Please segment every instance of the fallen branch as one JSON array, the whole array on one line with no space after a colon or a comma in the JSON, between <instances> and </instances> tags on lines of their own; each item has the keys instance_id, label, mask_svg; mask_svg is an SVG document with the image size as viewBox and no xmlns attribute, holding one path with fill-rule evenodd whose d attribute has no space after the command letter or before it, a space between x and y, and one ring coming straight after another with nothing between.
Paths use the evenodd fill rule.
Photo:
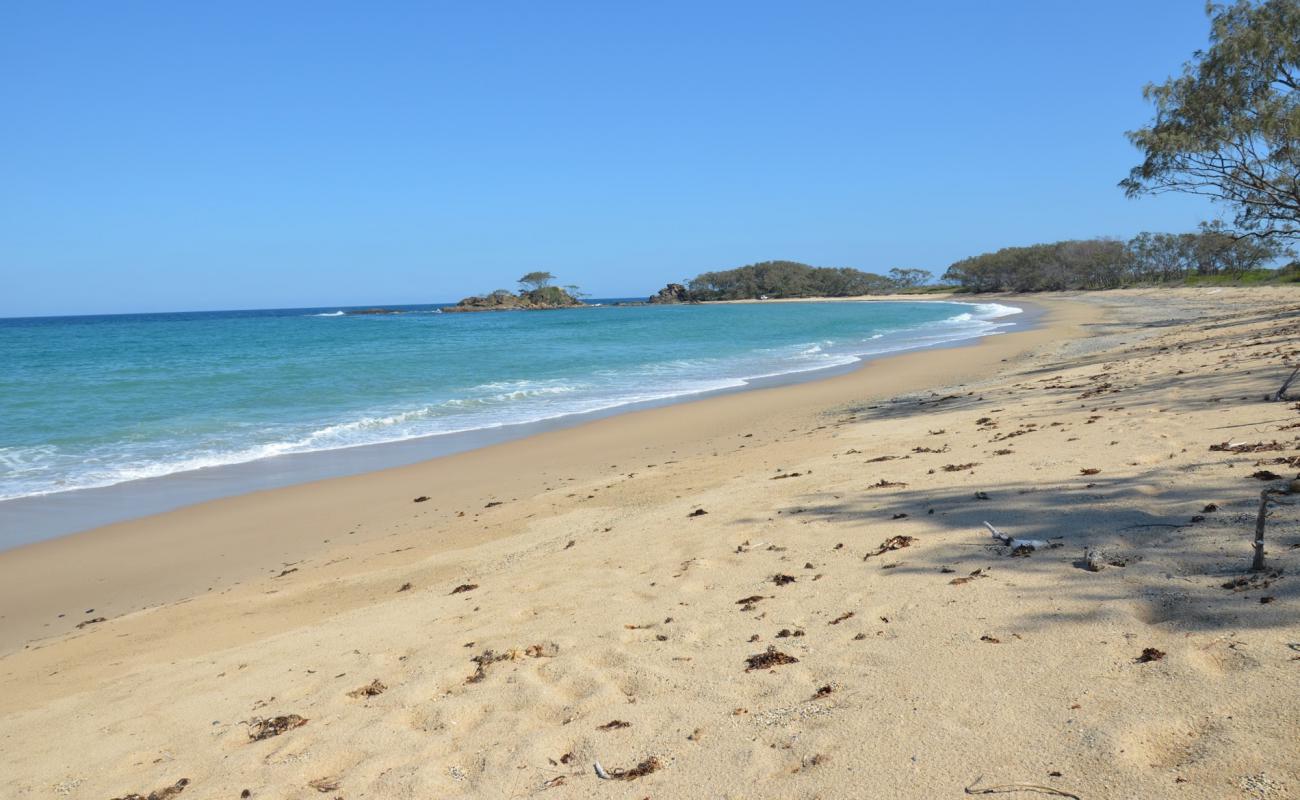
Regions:
<instances>
[{"instance_id":1,"label":"fallen branch","mask_svg":"<svg viewBox=\"0 0 1300 800\"><path fill-rule=\"evenodd\" d=\"M1013 549L1026 548L1030 550L1041 549L1045 549L1049 547L1048 542L1041 540L1014 538L1008 535L1002 533L990 523L985 520L984 524L994 538L1003 544L1012 547Z\"/></svg>"},{"instance_id":2,"label":"fallen branch","mask_svg":"<svg viewBox=\"0 0 1300 800\"><path fill-rule=\"evenodd\" d=\"M1082 800L1079 795L1050 787L1033 784L1009 784L976 789L975 787L982 779L982 775L964 789L966 795L978 795L997 794L1017 792L1034 792L1078 800Z\"/></svg>"},{"instance_id":3,"label":"fallen branch","mask_svg":"<svg viewBox=\"0 0 1300 800\"><path fill-rule=\"evenodd\" d=\"M1277 392L1270 398L1274 401L1282 401L1287 399L1286 395L1290 387L1300 373L1300 366L1297 366L1290 375L1283 383Z\"/></svg>"},{"instance_id":4,"label":"fallen branch","mask_svg":"<svg viewBox=\"0 0 1300 800\"><path fill-rule=\"evenodd\" d=\"M1260 500L1255 529L1254 554L1250 572L1261 572L1265 570L1264 534L1266 525L1267 507L1271 490L1266 489L1260 492Z\"/></svg>"}]
</instances>

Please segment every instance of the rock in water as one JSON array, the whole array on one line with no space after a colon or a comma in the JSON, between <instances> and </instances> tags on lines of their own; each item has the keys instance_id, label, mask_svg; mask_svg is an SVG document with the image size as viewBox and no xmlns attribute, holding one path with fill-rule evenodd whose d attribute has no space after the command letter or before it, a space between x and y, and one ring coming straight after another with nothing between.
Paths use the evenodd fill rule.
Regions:
<instances>
[{"instance_id":1,"label":"rock in water","mask_svg":"<svg viewBox=\"0 0 1300 800\"><path fill-rule=\"evenodd\" d=\"M673 304L689 302L689 295L685 286L677 283L669 283L647 301L652 304Z\"/></svg>"}]
</instances>

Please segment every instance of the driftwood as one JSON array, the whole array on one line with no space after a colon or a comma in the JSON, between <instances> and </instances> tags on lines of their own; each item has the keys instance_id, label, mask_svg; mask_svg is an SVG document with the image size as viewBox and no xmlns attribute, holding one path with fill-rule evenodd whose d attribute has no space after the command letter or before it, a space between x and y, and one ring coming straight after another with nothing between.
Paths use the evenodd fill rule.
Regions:
<instances>
[{"instance_id":1,"label":"driftwood","mask_svg":"<svg viewBox=\"0 0 1300 800\"><path fill-rule=\"evenodd\" d=\"M1282 401L1287 399L1286 395L1290 387L1300 373L1300 366L1296 366L1290 375L1283 383L1277 392L1270 398L1274 401Z\"/></svg>"},{"instance_id":2,"label":"driftwood","mask_svg":"<svg viewBox=\"0 0 1300 800\"><path fill-rule=\"evenodd\" d=\"M1044 549L1049 547L1048 542L1042 540L1024 539L1015 538L1008 535L1004 534L986 520L983 524L989 531L993 538L1005 545L1009 546L1015 549L1025 548L1029 550Z\"/></svg>"},{"instance_id":3,"label":"driftwood","mask_svg":"<svg viewBox=\"0 0 1300 800\"><path fill-rule=\"evenodd\" d=\"M1261 490L1259 508L1255 527L1254 554L1250 572L1263 572L1265 567L1264 536L1270 490Z\"/></svg>"},{"instance_id":4,"label":"driftwood","mask_svg":"<svg viewBox=\"0 0 1300 800\"><path fill-rule=\"evenodd\" d=\"M982 795L1027 792L1032 792L1068 798L1075 800L1082 800L1079 795L1050 787L1034 784L1013 784L976 788L984 776L981 776L963 790L966 795Z\"/></svg>"}]
</instances>

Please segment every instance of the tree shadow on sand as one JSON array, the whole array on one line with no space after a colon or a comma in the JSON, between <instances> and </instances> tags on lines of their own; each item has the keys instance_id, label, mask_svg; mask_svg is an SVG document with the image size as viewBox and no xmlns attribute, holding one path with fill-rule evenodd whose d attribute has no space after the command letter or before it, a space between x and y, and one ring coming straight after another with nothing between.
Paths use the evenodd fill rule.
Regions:
<instances>
[{"instance_id":1,"label":"tree shadow on sand","mask_svg":"<svg viewBox=\"0 0 1300 800\"><path fill-rule=\"evenodd\" d=\"M826 502L826 495L808 495L806 503L780 509L785 518L845 525L846 548L867 553L891 535L915 535L913 545L872 562L867 569L880 569L885 592L890 580L906 575L935 575L936 587L978 569L1013 583L1026 609L1050 609L1067 597L1089 605L1124 602L1139 621L1194 632L1294 627L1287 601L1300 600L1300 583L1286 574L1300 553L1300 534L1291 497L1281 495L1271 514L1267 536L1268 572L1249 574L1259 491L1268 485L1241 475L1214 484L1182 489L1157 482L1159 470L1136 478L1109 478L1100 475L1040 484L994 483L932 489L910 488L860 492L852 497ZM1093 618L1096 612L1034 611L1019 620L1025 630ZM989 535L985 522L1016 538L1045 540L1051 546L1019 558ZM1087 570L1084 553L1097 550L1105 567L1100 573ZM931 525L959 535L935 538ZM1227 589L1224 585L1245 577L1246 584ZM1020 580L1032 576L1046 580Z\"/></svg>"}]
</instances>

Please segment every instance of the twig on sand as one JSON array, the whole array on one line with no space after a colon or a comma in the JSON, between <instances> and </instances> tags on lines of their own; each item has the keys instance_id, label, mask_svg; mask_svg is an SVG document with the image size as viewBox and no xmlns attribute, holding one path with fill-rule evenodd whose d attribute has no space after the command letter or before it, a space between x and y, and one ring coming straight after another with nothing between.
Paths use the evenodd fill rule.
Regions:
<instances>
[{"instance_id":1,"label":"twig on sand","mask_svg":"<svg viewBox=\"0 0 1300 800\"><path fill-rule=\"evenodd\" d=\"M631 781L654 772L661 768L662 764L656 756L650 756L635 766L629 769L616 769L606 771L597 760L593 765L596 776L604 780L618 780Z\"/></svg>"},{"instance_id":2,"label":"twig on sand","mask_svg":"<svg viewBox=\"0 0 1300 800\"><path fill-rule=\"evenodd\" d=\"M1271 489L1261 490L1259 508L1255 528L1254 553L1250 572L1262 572L1265 568L1264 536L1267 516L1267 508Z\"/></svg>"},{"instance_id":3,"label":"twig on sand","mask_svg":"<svg viewBox=\"0 0 1300 800\"><path fill-rule=\"evenodd\" d=\"M981 781L983 776L979 777L964 789L966 795L978 795L997 794L1017 792L1034 792L1079 800L1083 800L1080 796L1072 793L1050 787L1033 784L1008 784L976 789L976 785Z\"/></svg>"},{"instance_id":4,"label":"twig on sand","mask_svg":"<svg viewBox=\"0 0 1300 800\"><path fill-rule=\"evenodd\" d=\"M1300 373L1300 366L1296 366L1290 375L1283 383L1276 393L1270 399L1274 401L1282 401L1286 399L1287 392L1292 384Z\"/></svg>"},{"instance_id":5,"label":"twig on sand","mask_svg":"<svg viewBox=\"0 0 1300 800\"><path fill-rule=\"evenodd\" d=\"M1023 548L1028 550L1047 549L1049 546L1048 542L1042 540L1014 538L1001 532L989 522L985 521L983 524L990 532L993 538L1005 545L1009 546L1016 550Z\"/></svg>"}]
</instances>

